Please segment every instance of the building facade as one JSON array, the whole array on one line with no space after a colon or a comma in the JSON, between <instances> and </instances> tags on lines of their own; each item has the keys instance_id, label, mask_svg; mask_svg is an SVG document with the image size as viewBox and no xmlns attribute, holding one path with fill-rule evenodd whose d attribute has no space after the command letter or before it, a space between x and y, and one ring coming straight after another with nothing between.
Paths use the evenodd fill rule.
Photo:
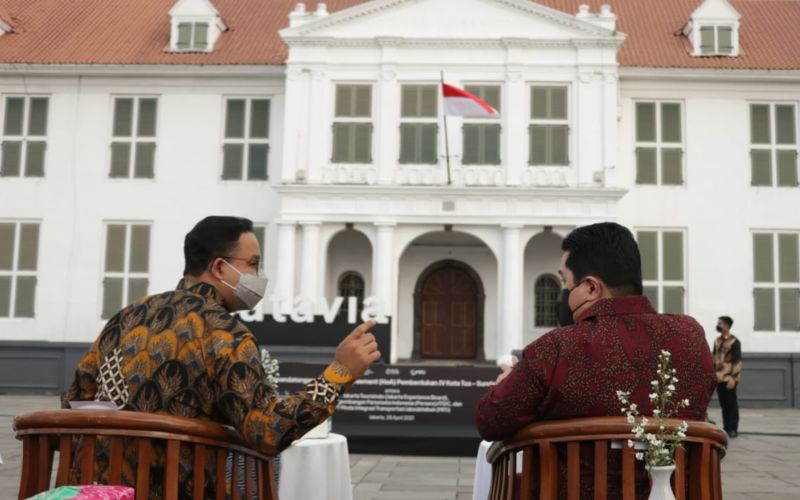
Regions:
<instances>
[{"instance_id":1,"label":"building facade","mask_svg":"<svg viewBox=\"0 0 800 500\"><path fill-rule=\"evenodd\" d=\"M717 315L730 315L750 363L751 400L800 406L800 195L797 164L800 87L800 35L792 28L800 19L798 2L775 2L774 9L759 9L754 0L669 0L641 10L641 1L585 2L566 0L342 0L306 5L286 1L154 0L138 15L88 0L85 11L64 13L60 2L42 2L37 11L22 1L10 0L0 15L0 114L3 146L0 173L0 340L9 361L0 371L0 387L30 388L14 369L22 358L46 371L71 369L70 357L41 354L55 345L83 350L117 309L141 296L172 288L182 274L182 236L208 213L248 216L256 223L270 282L267 299L245 318L302 321L365 313L390 324L391 362L453 359L479 363L520 348L554 327L561 239L574 227L610 219L633 230L642 250L646 293L659 311L690 314L700 320L712 342ZM440 80L473 91L499 111L499 119L442 117Z\"/></svg>"}]
</instances>

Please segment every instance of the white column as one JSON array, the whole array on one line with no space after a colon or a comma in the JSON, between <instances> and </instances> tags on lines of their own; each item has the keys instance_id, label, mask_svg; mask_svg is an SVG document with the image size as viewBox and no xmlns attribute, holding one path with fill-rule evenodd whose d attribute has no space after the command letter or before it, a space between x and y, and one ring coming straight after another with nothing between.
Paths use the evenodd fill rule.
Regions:
<instances>
[{"instance_id":1,"label":"white column","mask_svg":"<svg viewBox=\"0 0 800 500\"><path fill-rule=\"evenodd\" d=\"M282 301L282 305L281 312L288 313L291 309L294 294L295 260L295 250L296 226L294 221L278 221L277 280L274 295Z\"/></svg>"},{"instance_id":2,"label":"white column","mask_svg":"<svg viewBox=\"0 0 800 500\"><path fill-rule=\"evenodd\" d=\"M529 118L528 113L530 108L519 104L529 102L526 95L527 87L526 83L522 78L522 71L517 68L509 68L507 79L504 106L501 113L502 119L502 135L503 147L501 152L506 174L506 185L513 186L520 185L523 172L527 169L528 157L528 130L527 125Z\"/></svg>"},{"instance_id":3,"label":"white column","mask_svg":"<svg viewBox=\"0 0 800 500\"><path fill-rule=\"evenodd\" d=\"M380 300L381 304L381 308L385 315L389 316L393 315L393 272L395 264L394 257L393 238L394 234L395 224L391 223L382 222L375 224L376 228L376 242L373 256L372 281L372 289L370 295Z\"/></svg>"},{"instance_id":4,"label":"white column","mask_svg":"<svg viewBox=\"0 0 800 500\"><path fill-rule=\"evenodd\" d=\"M512 350L524 348L522 330L523 262L520 241L520 233L521 225L503 225L503 243L502 258L499 264L500 269L499 278L499 328L497 340L497 357L507 354Z\"/></svg>"},{"instance_id":5,"label":"white column","mask_svg":"<svg viewBox=\"0 0 800 500\"><path fill-rule=\"evenodd\" d=\"M300 296L305 299L309 299L315 303L319 298L319 268L320 234L321 222L302 222L302 255L300 263Z\"/></svg>"},{"instance_id":6,"label":"white column","mask_svg":"<svg viewBox=\"0 0 800 500\"><path fill-rule=\"evenodd\" d=\"M400 118L400 86L396 77L396 70L393 65L383 65L379 77L377 84L375 99L379 105L374 107L375 111L374 121L375 125L374 132L374 153L373 160L378 173L378 183L386 185L393 184L399 156L399 130L398 125ZM393 49L384 47L384 54L393 53Z\"/></svg>"}]
</instances>

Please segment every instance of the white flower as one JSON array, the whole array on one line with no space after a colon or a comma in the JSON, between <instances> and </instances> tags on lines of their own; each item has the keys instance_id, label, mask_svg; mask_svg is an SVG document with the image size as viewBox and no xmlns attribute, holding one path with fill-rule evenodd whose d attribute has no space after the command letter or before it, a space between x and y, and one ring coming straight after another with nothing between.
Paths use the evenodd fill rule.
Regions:
<instances>
[{"instance_id":1,"label":"white flower","mask_svg":"<svg viewBox=\"0 0 800 500\"><path fill-rule=\"evenodd\" d=\"M667 386L667 389L670 391L675 391L676 389L675 385L671 384Z\"/></svg>"},{"instance_id":2,"label":"white flower","mask_svg":"<svg viewBox=\"0 0 800 500\"><path fill-rule=\"evenodd\" d=\"M659 382L655 380L654 379L651 383L651 386L656 387L659 385Z\"/></svg>"},{"instance_id":3,"label":"white flower","mask_svg":"<svg viewBox=\"0 0 800 500\"><path fill-rule=\"evenodd\" d=\"M637 405L634 403L630 405L630 410L632 411L636 411L637 409Z\"/></svg>"},{"instance_id":4,"label":"white flower","mask_svg":"<svg viewBox=\"0 0 800 500\"><path fill-rule=\"evenodd\" d=\"M658 394L656 393L653 393L649 394L649 398L652 402L653 401L658 399Z\"/></svg>"},{"instance_id":5,"label":"white flower","mask_svg":"<svg viewBox=\"0 0 800 500\"><path fill-rule=\"evenodd\" d=\"M642 460L644 459L644 453L642 452L636 452L635 455L636 459L641 461Z\"/></svg>"},{"instance_id":6,"label":"white flower","mask_svg":"<svg viewBox=\"0 0 800 500\"><path fill-rule=\"evenodd\" d=\"M654 410L653 411L653 415L657 417L658 416L660 415L660 410L656 409Z\"/></svg>"},{"instance_id":7,"label":"white flower","mask_svg":"<svg viewBox=\"0 0 800 500\"><path fill-rule=\"evenodd\" d=\"M627 417L627 421L629 424L633 424L635 423L635 419L632 414L628 414Z\"/></svg>"},{"instance_id":8,"label":"white flower","mask_svg":"<svg viewBox=\"0 0 800 500\"><path fill-rule=\"evenodd\" d=\"M666 350L662 350L660 354L666 357L668 357L670 356L670 352Z\"/></svg>"},{"instance_id":9,"label":"white flower","mask_svg":"<svg viewBox=\"0 0 800 500\"><path fill-rule=\"evenodd\" d=\"M634 448L634 441L630 440L627 441L628 447L633 448Z\"/></svg>"},{"instance_id":10,"label":"white flower","mask_svg":"<svg viewBox=\"0 0 800 500\"><path fill-rule=\"evenodd\" d=\"M683 405L688 406L689 404L689 400L687 399L685 399L682 401Z\"/></svg>"}]
</instances>

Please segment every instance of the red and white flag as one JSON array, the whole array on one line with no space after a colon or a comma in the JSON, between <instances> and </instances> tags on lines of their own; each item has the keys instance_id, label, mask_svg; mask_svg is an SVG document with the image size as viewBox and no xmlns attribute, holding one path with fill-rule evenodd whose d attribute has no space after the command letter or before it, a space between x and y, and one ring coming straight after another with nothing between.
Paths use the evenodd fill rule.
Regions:
<instances>
[{"instance_id":1,"label":"red and white flag","mask_svg":"<svg viewBox=\"0 0 800 500\"><path fill-rule=\"evenodd\" d=\"M478 117L496 117L500 114L487 103L478 97L464 90L442 82L442 89L446 115L451 116Z\"/></svg>"}]
</instances>

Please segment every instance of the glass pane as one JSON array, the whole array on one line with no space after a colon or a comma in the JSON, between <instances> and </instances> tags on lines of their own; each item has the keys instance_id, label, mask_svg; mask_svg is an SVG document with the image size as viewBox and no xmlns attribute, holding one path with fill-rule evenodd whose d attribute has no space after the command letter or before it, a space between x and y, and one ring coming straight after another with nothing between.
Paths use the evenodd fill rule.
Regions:
<instances>
[{"instance_id":1,"label":"glass pane","mask_svg":"<svg viewBox=\"0 0 800 500\"><path fill-rule=\"evenodd\" d=\"M663 291L664 295L664 302L663 313L670 314L684 314L684 291L682 287L664 287Z\"/></svg>"},{"instance_id":2,"label":"glass pane","mask_svg":"<svg viewBox=\"0 0 800 500\"><path fill-rule=\"evenodd\" d=\"M0 176L7 177L15 177L20 175L21 160L22 146L22 142L18 141L9 141L7 140L2 142L2 159L0 165Z\"/></svg>"},{"instance_id":3,"label":"glass pane","mask_svg":"<svg viewBox=\"0 0 800 500\"><path fill-rule=\"evenodd\" d=\"M372 162L371 153L371 148L372 124L361 123L363 124L354 124L354 134L353 138L354 142L354 157L353 159L355 163L367 164Z\"/></svg>"},{"instance_id":4,"label":"glass pane","mask_svg":"<svg viewBox=\"0 0 800 500\"><path fill-rule=\"evenodd\" d=\"M353 116L354 112L354 85L336 85L335 117L348 117Z\"/></svg>"},{"instance_id":5,"label":"glass pane","mask_svg":"<svg viewBox=\"0 0 800 500\"><path fill-rule=\"evenodd\" d=\"M354 87L355 96L354 97L354 116L363 117L367 117L371 116L371 99L372 95L371 90L371 86L367 85L359 85Z\"/></svg>"},{"instance_id":6,"label":"glass pane","mask_svg":"<svg viewBox=\"0 0 800 500\"><path fill-rule=\"evenodd\" d=\"M333 146L332 161L335 163L351 163L354 159L350 150L351 139L350 138L353 133L354 123L334 123L333 128Z\"/></svg>"},{"instance_id":7,"label":"glass pane","mask_svg":"<svg viewBox=\"0 0 800 500\"><path fill-rule=\"evenodd\" d=\"M663 270L663 280L683 280L683 234L680 232L663 232L662 236L663 240L663 254L662 258Z\"/></svg>"},{"instance_id":8,"label":"glass pane","mask_svg":"<svg viewBox=\"0 0 800 500\"><path fill-rule=\"evenodd\" d=\"M225 180L241 180L243 177L243 164L244 146L241 144L225 144L223 147L223 167L222 178Z\"/></svg>"},{"instance_id":9,"label":"glass pane","mask_svg":"<svg viewBox=\"0 0 800 500\"><path fill-rule=\"evenodd\" d=\"M798 245L798 234L778 234L779 270L779 281L785 283L795 283L800 282L800 249Z\"/></svg>"},{"instance_id":10,"label":"glass pane","mask_svg":"<svg viewBox=\"0 0 800 500\"><path fill-rule=\"evenodd\" d=\"M642 280L658 280L658 275L657 232L653 231L639 231L637 234L637 240L641 257L642 275Z\"/></svg>"},{"instance_id":11,"label":"glass pane","mask_svg":"<svg viewBox=\"0 0 800 500\"><path fill-rule=\"evenodd\" d=\"M798 185L797 162L797 152L793 150L776 150L777 164L777 186L788 186L793 187Z\"/></svg>"},{"instance_id":12,"label":"glass pane","mask_svg":"<svg viewBox=\"0 0 800 500\"><path fill-rule=\"evenodd\" d=\"M662 123L661 136L663 142L681 142L681 121L680 104L676 103L661 103L661 125Z\"/></svg>"},{"instance_id":13,"label":"glass pane","mask_svg":"<svg viewBox=\"0 0 800 500\"><path fill-rule=\"evenodd\" d=\"M20 226L20 243L17 269L27 271L33 271L37 270L39 238L39 224L35 223L22 223Z\"/></svg>"},{"instance_id":14,"label":"glass pane","mask_svg":"<svg viewBox=\"0 0 800 500\"><path fill-rule=\"evenodd\" d=\"M6 105L4 121L4 135L22 135L23 127L23 119L24 115L25 99L21 97L8 97L6 100Z\"/></svg>"},{"instance_id":15,"label":"glass pane","mask_svg":"<svg viewBox=\"0 0 800 500\"><path fill-rule=\"evenodd\" d=\"M418 161L416 152L417 150L417 138L416 129L419 125L411 124L400 124L400 157L399 162L402 164L417 163Z\"/></svg>"},{"instance_id":16,"label":"glass pane","mask_svg":"<svg viewBox=\"0 0 800 500\"><path fill-rule=\"evenodd\" d=\"M551 141L549 147L551 154L551 164L565 166L569 164L568 151L568 126L549 126Z\"/></svg>"},{"instance_id":17,"label":"glass pane","mask_svg":"<svg viewBox=\"0 0 800 500\"><path fill-rule=\"evenodd\" d=\"M775 105L776 125L776 140L777 144L796 144L795 114L795 109L793 105Z\"/></svg>"},{"instance_id":18,"label":"glass pane","mask_svg":"<svg viewBox=\"0 0 800 500\"><path fill-rule=\"evenodd\" d=\"M177 49L182 50L187 50L191 48L191 35L192 27L191 23L179 23L178 28L178 32Z\"/></svg>"},{"instance_id":19,"label":"glass pane","mask_svg":"<svg viewBox=\"0 0 800 500\"><path fill-rule=\"evenodd\" d=\"M266 226L254 226L253 229L254 234L259 244L259 248L261 249L262 256L264 254L265 242L265 238Z\"/></svg>"},{"instance_id":20,"label":"glass pane","mask_svg":"<svg viewBox=\"0 0 800 500\"><path fill-rule=\"evenodd\" d=\"M775 293L774 289L768 288L756 288L754 291L754 308L755 330L760 331L775 331Z\"/></svg>"},{"instance_id":21,"label":"glass pane","mask_svg":"<svg viewBox=\"0 0 800 500\"><path fill-rule=\"evenodd\" d=\"M420 101L421 105L419 117L437 117L437 109L438 97L437 92L439 88L438 86L433 86L428 85L420 87L421 98Z\"/></svg>"},{"instance_id":22,"label":"glass pane","mask_svg":"<svg viewBox=\"0 0 800 500\"><path fill-rule=\"evenodd\" d=\"M266 144L251 144L249 147L248 170L248 180L266 180L268 177L268 156L269 146Z\"/></svg>"},{"instance_id":23,"label":"glass pane","mask_svg":"<svg viewBox=\"0 0 800 500\"><path fill-rule=\"evenodd\" d=\"M643 296L647 297L654 309L659 310L659 292L657 286L643 286Z\"/></svg>"},{"instance_id":24,"label":"glass pane","mask_svg":"<svg viewBox=\"0 0 800 500\"><path fill-rule=\"evenodd\" d=\"M682 157L683 153L682 149L662 149L662 184L667 185L679 185L683 184L682 169Z\"/></svg>"},{"instance_id":25,"label":"glass pane","mask_svg":"<svg viewBox=\"0 0 800 500\"><path fill-rule=\"evenodd\" d=\"M13 270L15 241L15 223L0 223L0 270L10 271Z\"/></svg>"},{"instance_id":26,"label":"glass pane","mask_svg":"<svg viewBox=\"0 0 800 500\"><path fill-rule=\"evenodd\" d=\"M18 276L16 286L16 297L14 311L15 317L25 317L30 318L34 317L35 296L36 284L36 277L32 276Z\"/></svg>"},{"instance_id":27,"label":"glass pane","mask_svg":"<svg viewBox=\"0 0 800 500\"><path fill-rule=\"evenodd\" d=\"M117 224L113 224L107 226L106 246L105 265L104 269L108 272L124 272L125 245L126 231L126 226Z\"/></svg>"},{"instance_id":28,"label":"glass pane","mask_svg":"<svg viewBox=\"0 0 800 500\"><path fill-rule=\"evenodd\" d=\"M753 241L754 263L754 281L759 282L770 282L774 281L774 276L773 271L774 267L773 262L773 238L772 234L753 234Z\"/></svg>"},{"instance_id":29,"label":"glass pane","mask_svg":"<svg viewBox=\"0 0 800 500\"><path fill-rule=\"evenodd\" d=\"M134 100L131 98L116 98L115 103L113 129L113 136L118 137L130 137L132 134L133 110Z\"/></svg>"},{"instance_id":30,"label":"glass pane","mask_svg":"<svg viewBox=\"0 0 800 500\"><path fill-rule=\"evenodd\" d=\"M419 100L418 89L419 86L411 85L403 85L401 92L401 117L417 117L418 115Z\"/></svg>"},{"instance_id":31,"label":"glass pane","mask_svg":"<svg viewBox=\"0 0 800 500\"><path fill-rule=\"evenodd\" d=\"M243 138L244 136L245 108L246 102L240 99L230 99L227 102L225 133L225 137L230 138Z\"/></svg>"},{"instance_id":32,"label":"glass pane","mask_svg":"<svg viewBox=\"0 0 800 500\"><path fill-rule=\"evenodd\" d=\"M753 186L772 186L772 171L771 162L772 152L769 150L751 150L751 172L752 178L751 182Z\"/></svg>"},{"instance_id":33,"label":"glass pane","mask_svg":"<svg viewBox=\"0 0 800 500\"><path fill-rule=\"evenodd\" d=\"M529 127L530 149L530 165L547 165L547 151L548 137L547 126L541 125L532 125Z\"/></svg>"},{"instance_id":34,"label":"glass pane","mask_svg":"<svg viewBox=\"0 0 800 500\"><path fill-rule=\"evenodd\" d=\"M769 107L768 105L760 104L754 104L750 106L751 130L751 142L754 144L770 144L770 130Z\"/></svg>"},{"instance_id":35,"label":"glass pane","mask_svg":"<svg viewBox=\"0 0 800 500\"><path fill-rule=\"evenodd\" d=\"M719 53L724 54L728 54L732 53L733 48L732 41L732 27L718 27L719 45Z\"/></svg>"},{"instance_id":36,"label":"glass pane","mask_svg":"<svg viewBox=\"0 0 800 500\"><path fill-rule=\"evenodd\" d=\"M251 101L251 105L250 138L261 138L265 139L269 137L269 125L270 101L262 99L255 99Z\"/></svg>"},{"instance_id":37,"label":"glass pane","mask_svg":"<svg viewBox=\"0 0 800 500\"><path fill-rule=\"evenodd\" d=\"M115 178L122 178L129 177L129 166L130 160L131 144L126 142L127 143L111 143L111 164L110 177Z\"/></svg>"},{"instance_id":38,"label":"glass pane","mask_svg":"<svg viewBox=\"0 0 800 500\"><path fill-rule=\"evenodd\" d=\"M42 141L38 141L34 142L30 141L27 144L25 175L27 177L44 177L44 168L46 143Z\"/></svg>"},{"instance_id":39,"label":"glass pane","mask_svg":"<svg viewBox=\"0 0 800 500\"><path fill-rule=\"evenodd\" d=\"M550 89L550 118L555 119L567 119L567 98L566 87L555 87Z\"/></svg>"},{"instance_id":40,"label":"glass pane","mask_svg":"<svg viewBox=\"0 0 800 500\"><path fill-rule=\"evenodd\" d=\"M154 143L137 143L136 147L134 175L135 178L154 178L154 167L156 144Z\"/></svg>"},{"instance_id":41,"label":"glass pane","mask_svg":"<svg viewBox=\"0 0 800 500\"><path fill-rule=\"evenodd\" d=\"M548 87L531 87L531 114L532 118L545 119L549 117L548 112Z\"/></svg>"},{"instance_id":42,"label":"glass pane","mask_svg":"<svg viewBox=\"0 0 800 500\"><path fill-rule=\"evenodd\" d=\"M637 184L656 184L656 148L636 148L637 175L636 180Z\"/></svg>"},{"instance_id":43,"label":"glass pane","mask_svg":"<svg viewBox=\"0 0 800 500\"><path fill-rule=\"evenodd\" d=\"M139 107L138 124L137 128L139 137L155 137L156 133L157 107L157 100L153 98L139 99Z\"/></svg>"},{"instance_id":44,"label":"glass pane","mask_svg":"<svg viewBox=\"0 0 800 500\"><path fill-rule=\"evenodd\" d=\"M478 97L496 110L500 111L500 86L491 86L469 85L464 87L466 91Z\"/></svg>"},{"instance_id":45,"label":"glass pane","mask_svg":"<svg viewBox=\"0 0 800 500\"><path fill-rule=\"evenodd\" d=\"M424 124L419 126L420 140L421 147L420 156L420 163L429 164L435 164L438 162L437 145L437 132L438 128L436 124Z\"/></svg>"},{"instance_id":46,"label":"glass pane","mask_svg":"<svg viewBox=\"0 0 800 500\"><path fill-rule=\"evenodd\" d=\"M500 138L501 126L496 124L494 125L488 125L484 126L482 131L484 140L484 152L483 163L491 165L498 165L501 163L500 154Z\"/></svg>"},{"instance_id":47,"label":"glass pane","mask_svg":"<svg viewBox=\"0 0 800 500\"><path fill-rule=\"evenodd\" d=\"M479 129L482 125L466 124L463 127L463 164L467 165L480 164L481 162L481 158L479 152Z\"/></svg>"},{"instance_id":48,"label":"glass pane","mask_svg":"<svg viewBox=\"0 0 800 500\"><path fill-rule=\"evenodd\" d=\"M128 304L131 304L135 302L139 299L147 295L148 283L148 278L130 278L128 281Z\"/></svg>"},{"instance_id":49,"label":"glass pane","mask_svg":"<svg viewBox=\"0 0 800 500\"><path fill-rule=\"evenodd\" d=\"M715 49L714 36L714 27L703 27L700 29L701 41L701 54L709 54L714 53Z\"/></svg>"},{"instance_id":50,"label":"glass pane","mask_svg":"<svg viewBox=\"0 0 800 500\"><path fill-rule=\"evenodd\" d=\"M146 273L149 269L150 230L149 225L132 225L131 228L130 267L129 265L129 272L141 272Z\"/></svg>"},{"instance_id":51,"label":"glass pane","mask_svg":"<svg viewBox=\"0 0 800 500\"><path fill-rule=\"evenodd\" d=\"M779 289L780 331L800 331L800 289Z\"/></svg>"},{"instance_id":52,"label":"glass pane","mask_svg":"<svg viewBox=\"0 0 800 500\"><path fill-rule=\"evenodd\" d=\"M116 278L107 277L103 281L102 319L109 319L115 315L122 307L123 295L123 278Z\"/></svg>"},{"instance_id":53,"label":"glass pane","mask_svg":"<svg viewBox=\"0 0 800 500\"><path fill-rule=\"evenodd\" d=\"M11 307L10 303L11 295L11 276L0 276L0 317L10 317Z\"/></svg>"},{"instance_id":54,"label":"glass pane","mask_svg":"<svg viewBox=\"0 0 800 500\"><path fill-rule=\"evenodd\" d=\"M208 45L208 23L195 23L194 28L194 48L200 50L205 50Z\"/></svg>"},{"instance_id":55,"label":"glass pane","mask_svg":"<svg viewBox=\"0 0 800 500\"><path fill-rule=\"evenodd\" d=\"M655 103L649 102L640 102L636 104L636 140L640 142L656 142L656 107Z\"/></svg>"},{"instance_id":56,"label":"glass pane","mask_svg":"<svg viewBox=\"0 0 800 500\"><path fill-rule=\"evenodd\" d=\"M30 106L28 128L28 135L37 136L45 136L47 133L47 124L48 98L42 97L30 99Z\"/></svg>"}]
</instances>

